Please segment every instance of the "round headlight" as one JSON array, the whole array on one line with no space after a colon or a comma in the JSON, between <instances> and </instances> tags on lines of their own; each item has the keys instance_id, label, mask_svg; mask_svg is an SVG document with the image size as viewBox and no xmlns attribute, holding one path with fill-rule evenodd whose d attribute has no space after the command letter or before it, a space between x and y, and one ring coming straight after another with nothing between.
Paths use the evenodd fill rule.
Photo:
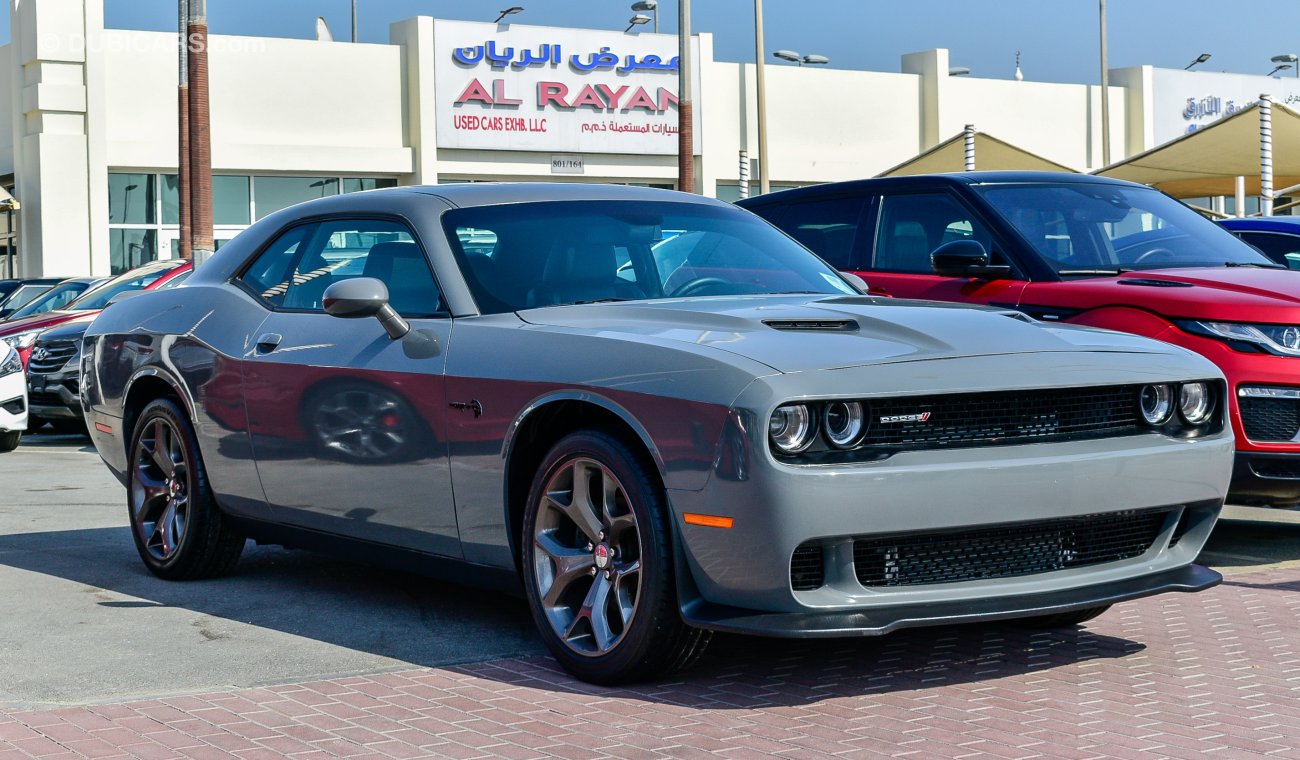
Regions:
<instances>
[{"instance_id":1,"label":"round headlight","mask_svg":"<svg viewBox=\"0 0 1300 760\"><path fill-rule=\"evenodd\" d=\"M813 423L813 417L807 405L795 404L781 407L774 411L769 423L769 436L772 443L780 453L789 454L801 452L810 446L815 436L815 429Z\"/></svg>"},{"instance_id":2,"label":"round headlight","mask_svg":"<svg viewBox=\"0 0 1300 760\"><path fill-rule=\"evenodd\" d=\"M865 426L865 416L862 404L858 402L843 402L838 401L827 404L823 412L823 429L826 437L836 448L850 448L860 440Z\"/></svg>"},{"instance_id":3,"label":"round headlight","mask_svg":"<svg viewBox=\"0 0 1300 760\"><path fill-rule=\"evenodd\" d=\"M1208 421L1211 415L1213 406L1210 392L1206 383L1196 382L1182 385L1179 394L1179 410L1182 417L1188 424L1199 425Z\"/></svg>"},{"instance_id":4,"label":"round headlight","mask_svg":"<svg viewBox=\"0 0 1300 760\"><path fill-rule=\"evenodd\" d=\"M1141 390L1139 400L1140 411L1145 422L1152 426L1160 426L1169 420L1173 408L1172 399L1172 391L1169 385L1161 384L1159 385L1146 385Z\"/></svg>"}]
</instances>

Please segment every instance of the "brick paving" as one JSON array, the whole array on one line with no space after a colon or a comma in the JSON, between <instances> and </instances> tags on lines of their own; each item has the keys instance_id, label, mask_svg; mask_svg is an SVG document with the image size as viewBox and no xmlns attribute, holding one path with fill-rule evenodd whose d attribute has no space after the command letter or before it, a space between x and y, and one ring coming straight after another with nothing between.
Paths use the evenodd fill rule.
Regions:
<instances>
[{"instance_id":1,"label":"brick paving","mask_svg":"<svg viewBox=\"0 0 1300 760\"><path fill-rule=\"evenodd\" d=\"M671 681L620 690L587 686L564 675L548 658L518 659L135 702L34 712L0 713L0 760L84 758L271 758L682 757L1130 758L1135 757L1300 758L1300 568L1232 575L1224 585L1199 595L1167 595L1122 605L1082 628L1044 633L1003 625L915 631L877 639L798 643L719 636L703 664Z\"/></svg>"}]
</instances>

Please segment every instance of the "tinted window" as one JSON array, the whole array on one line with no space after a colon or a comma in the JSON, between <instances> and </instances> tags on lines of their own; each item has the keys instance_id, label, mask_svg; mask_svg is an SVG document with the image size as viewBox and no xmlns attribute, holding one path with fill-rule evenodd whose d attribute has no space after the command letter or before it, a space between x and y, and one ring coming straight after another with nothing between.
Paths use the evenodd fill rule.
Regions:
<instances>
[{"instance_id":1,"label":"tinted window","mask_svg":"<svg viewBox=\"0 0 1300 760\"><path fill-rule=\"evenodd\" d=\"M844 294L856 292L831 269L764 222L738 209L686 203L610 201L602 202L551 202L479 207L446 212L443 224L479 308L488 314L546 306L610 300L632 300L698 296L801 292Z\"/></svg>"},{"instance_id":2,"label":"tinted window","mask_svg":"<svg viewBox=\"0 0 1300 760\"><path fill-rule=\"evenodd\" d=\"M389 291L389 301L395 310L407 317L428 317L441 311L439 292L422 250L404 226L395 222L372 220L338 220L291 229L275 240L253 263L241 279L272 305L295 311L323 311L323 294L331 284L351 278L368 277L383 281Z\"/></svg>"},{"instance_id":3,"label":"tinted window","mask_svg":"<svg viewBox=\"0 0 1300 760\"><path fill-rule=\"evenodd\" d=\"M1065 275L1113 274L1120 269L1147 269L1177 267L1219 267L1228 264L1255 266L1274 266L1269 260L1219 226L1179 202L1155 190L1137 186L1084 183L1062 183L1057 185L1041 184L976 186L976 190L1028 241L1044 262Z\"/></svg>"},{"instance_id":4,"label":"tinted window","mask_svg":"<svg viewBox=\"0 0 1300 760\"><path fill-rule=\"evenodd\" d=\"M859 226L859 222L866 199L862 197L812 201L792 204L780 217L778 226L797 241L837 269L845 270L859 267L853 256Z\"/></svg>"},{"instance_id":5,"label":"tinted window","mask_svg":"<svg viewBox=\"0 0 1300 760\"><path fill-rule=\"evenodd\" d=\"M887 271L932 273L931 253L941 245L955 240L974 239L992 252L991 235L970 210L946 193L933 193L887 196L883 198L875 251L875 269Z\"/></svg>"},{"instance_id":6,"label":"tinted window","mask_svg":"<svg viewBox=\"0 0 1300 760\"><path fill-rule=\"evenodd\" d=\"M1260 250L1271 259L1279 264L1288 265L1287 254L1300 254L1300 236L1277 233L1253 232L1238 232L1237 235L1243 240Z\"/></svg>"},{"instance_id":7,"label":"tinted window","mask_svg":"<svg viewBox=\"0 0 1300 760\"><path fill-rule=\"evenodd\" d=\"M113 297L123 292L144 289L171 272L175 267L159 267L142 272L132 271L118 277L89 292L69 305L70 309L81 310L104 309Z\"/></svg>"},{"instance_id":8,"label":"tinted window","mask_svg":"<svg viewBox=\"0 0 1300 760\"><path fill-rule=\"evenodd\" d=\"M87 284L80 282L59 284L12 314L9 318L14 320L63 308L73 301L87 289Z\"/></svg>"}]
</instances>

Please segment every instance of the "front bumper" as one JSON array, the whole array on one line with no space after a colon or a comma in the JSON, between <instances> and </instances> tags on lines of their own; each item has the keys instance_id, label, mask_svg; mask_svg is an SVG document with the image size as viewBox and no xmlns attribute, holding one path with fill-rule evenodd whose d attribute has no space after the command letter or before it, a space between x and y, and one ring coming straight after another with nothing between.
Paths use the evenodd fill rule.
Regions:
<instances>
[{"instance_id":1,"label":"front bumper","mask_svg":"<svg viewBox=\"0 0 1300 760\"><path fill-rule=\"evenodd\" d=\"M1237 451L1229 495L1230 502L1251 505L1264 505L1282 507L1300 506L1300 451L1292 453L1270 453L1247 451Z\"/></svg>"},{"instance_id":2,"label":"front bumper","mask_svg":"<svg viewBox=\"0 0 1300 760\"><path fill-rule=\"evenodd\" d=\"M72 371L63 371L46 374L29 373L28 382L30 413L32 418L46 420L83 420L83 414L79 396L79 378L74 363Z\"/></svg>"},{"instance_id":3,"label":"front bumper","mask_svg":"<svg viewBox=\"0 0 1300 760\"><path fill-rule=\"evenodd\" d=\"M698 599L681 610L684 620L693 626L718 631L787 638L877 636L908 628L970 623L1057 614L1103 606L1168 592L1197 592L1219 585L1223 578L1218 572L1199 565L1189 565L1156 573L1096 586L1028 594L1007 599L987 598L934 602L899 608L802 612L796 613L766 613L713 604Z\"/></svg>"},{"instance_id":4,"label":"front bumper","mask_svg":"<svg viewBox=\"0 0 1300 760\"><path fill-rule=\"evenodd\" d=\"M23 373L16 373L0 378L0 432L24 431L28 425L28 405L25 388L25 382Z\"/></svg>"}]
</instances>

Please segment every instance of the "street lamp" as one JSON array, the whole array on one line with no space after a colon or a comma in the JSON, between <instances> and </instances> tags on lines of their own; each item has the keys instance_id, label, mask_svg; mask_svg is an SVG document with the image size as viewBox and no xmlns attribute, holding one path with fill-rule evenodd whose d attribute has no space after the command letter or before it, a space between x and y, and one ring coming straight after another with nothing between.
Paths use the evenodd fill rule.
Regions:
<instances>
[{"instance_id":1,"label":"street lamp","mask_svg":"<svg viewBox=\"0 0 1300 760\"><path fill-rule=\"evenodd\" d=\"M1211 57L1211 53L1203 53L1185 67L1184 70L1189 70L1196 66L1207 62Z\"/></svg>"},{"instance_id":2,"label":"street lamp","mask_svg":"<svg viewBox=\"0 0 1300 760\"><path fill-rule=\"evenodd\" d=\"M802 55L794 51L788 50L778 50L773 53L774 57L784 60L797 63L799 66L808 65L824 65L829 63L829 59L825 56L816 54Z\"/></svg>"},{"instance_id":3,"label":"street lamp","mask_svg":"<svg viewBox=\"0 0 1300 760\"><path fill-rule=\"evenodd\" d=\"M631 5L632 10L639 13L648 12L652 13L654 24L654 32L657 34L659 30L657 8L657 0L639 0Z\"/></svg>"},{"instance_id":4,"label":"street lamp","mask_svg":"<svg viewBox=\"0 0 1300 760\"><path fill-rule=\"evenodd\" d=\"M1300 57L1295 54L1282 54L1271 57L1271 62L1280 66L1286 64L1296 68L1297 76L1300 79L1300 67L1295 65L1300 61Z\"/></svg>"},{"instance_id":5,"label":"street lamp","mask_svg":"<svg viewBox=\"0 0 1300 760\"><path fill-rule=\"evenodd\" d=\"M971 73L971 69L967 67L957 66L948 68L948 76L966 76Z\"/></svg>"},{"instance_id":6,"label":"street lamp","mask_svg":"<svg viewBox=\"0 0 1300 760\"><path fill-rule=\"evenodd\" d=\"M642 14L638 14L633 16L629 19L628 26L624 31L626 33L636 26L645 24L651 21L650 17Z\"/></svg>"},{"instance_id":7,"label":"street lamp","mask_svg":"<svg viewBox=\"0 0 1300 760\"><path fill-rule=\"evenodd\" d=\"M511 7L500 11L500 15L495 19L494 23L499 23L507 16L517 14L522 12L524 8L520 6L513 6Z\"/></svg>"},{"instance_id":8,"label":"street lamp","mask_svg":"<svg viewBox=\"0 0 1300 760\"><path fill-rule=\"evenodd\" d=\"M1267 76L1272 76L1277 73L1283 71L1288 70L1292 68L1292 64L1287 63L1283 63L1276 66L1273 70L1269 72Z\"/></svg>"}]
</instances>

